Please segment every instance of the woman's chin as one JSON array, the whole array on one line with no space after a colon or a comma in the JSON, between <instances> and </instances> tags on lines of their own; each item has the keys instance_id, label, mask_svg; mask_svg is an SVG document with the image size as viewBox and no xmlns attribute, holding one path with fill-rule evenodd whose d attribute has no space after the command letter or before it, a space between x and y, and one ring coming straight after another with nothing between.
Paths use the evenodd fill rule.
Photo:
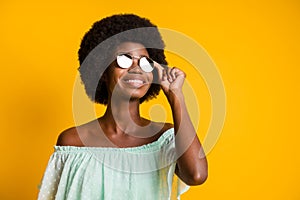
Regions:
<instances>
[{"instance_id":1,"label":"woman's chin","mask_svg":"<svg viewBox=\"0 0 300 200\"><path fill-rule=\"evenodd\" d=\"M150 88L149 85L144 85L141 87L122 87L122 86L117 89L115 87L113 94L114 92L113 96L127 99L128 100L138 100L144 96L146 96L145 95L149 89Z\"/></svg>"},{"instance_id":2,"label":"woman's chin","mask_svg":"<svg viewBox=\"0 0 300 200\"><path fill-rule=\"evenodd\" d=\"M114 94L111 96L115 99L112 99L112 101L116 100L119 101L139 101L139 99L141 99L144 95L145 97L145 95L147 91L135 90L129 90L128 88L123 90L122 90L118 92L114 91Z\"/></svg>"}]
</instances>

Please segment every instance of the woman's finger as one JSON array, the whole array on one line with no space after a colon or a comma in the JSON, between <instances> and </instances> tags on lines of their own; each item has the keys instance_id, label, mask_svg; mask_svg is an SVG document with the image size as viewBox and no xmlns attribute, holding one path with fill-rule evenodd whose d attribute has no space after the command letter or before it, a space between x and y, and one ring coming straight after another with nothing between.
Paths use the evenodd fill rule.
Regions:
<instances>
[{"instance_id":1,"label":"woman's finger","mask_svg":"<svg viewBox=\"0 0 300 200\"><path fill-rule=\"evenodd\" d=\"M163 78L163 73L164 69L159 63L155 62L154 63L154 68L156 68L158 72L159 79L162 80Z\"/></svg>"},{"instance_id":2,"label":"woman's finger","mask_svg":"<svg viewBox=\"0 0 300 200\"><path fill-rule=\"evenodd\" d=\"M176 79L173 79L171 72L172 72L172 68L168 68L167 71L167 75L169 83L170 82L172 82Z\"/></svg>"},{"instance_id":3,"label":"woman's finger","mask_svg":"<svg viewBox=\"0 0 300 200\"><path fill-rule=\"evenodd\" d=\"M173 80L177 79L176 78L176 74L178 70L176 67L173 67L170 72L170 74Z\"/></svg>"},{"instance_id":4,"label":"woman's finger","mask_svg":"<svg viewBox=\"0 0 300 200\"><path fill-rule=\"evenodd\" d=\"M162 81L166 81L168 78L167 74L167 70L164 69L162 72Z\"/></svg>"}]
</instances>

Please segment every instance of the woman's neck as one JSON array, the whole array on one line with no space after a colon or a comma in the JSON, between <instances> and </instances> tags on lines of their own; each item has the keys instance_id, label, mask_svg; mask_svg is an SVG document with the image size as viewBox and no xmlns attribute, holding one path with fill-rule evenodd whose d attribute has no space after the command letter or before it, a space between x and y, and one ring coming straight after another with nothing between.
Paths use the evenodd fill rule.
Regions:
<instances>
[{"instance_id":1,"label":"woman's neck","mask_svg":"<svg viewBox=\"0 0 300 200\"><path fill-rule=\"evenodd\" d=\"M102 125L118 134L128 133L132 133L137 131L138 127L142 126L146 126L145 121L140 115L139 104L140 106L139 100L121 101L122 100L114 102L109 102L107 106L107 108L105 113L102 118L101 116Z\"/></svg>"}]
</instances>

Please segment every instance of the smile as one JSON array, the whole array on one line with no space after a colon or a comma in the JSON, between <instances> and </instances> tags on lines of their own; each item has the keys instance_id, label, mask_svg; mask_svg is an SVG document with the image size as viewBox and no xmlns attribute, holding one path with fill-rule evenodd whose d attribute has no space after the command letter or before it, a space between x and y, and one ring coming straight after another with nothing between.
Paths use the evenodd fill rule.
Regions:
<instances>
[{"instance_id":1,"label":"smile","mask_svg":"<svg viewBox=\"0 0 300 200\"><path fill-rule=\"evenodd\" d=\"M143 84L144 82L145 81L134 79L133 80L131 79L129 80L125 80L125 82L132 83L136 83Z\"/></svg>"},{"instance_id":2,"label":"smile","mask_svg":"<svg viewBox=\"0 0 300 200\"><path fill-rule=\"evenodd\" d=\"M138 79L125 79L124 81L128 87L133 88L139 88L143 86L146 82L142 80Z\"/></svg>"}]
</instances>

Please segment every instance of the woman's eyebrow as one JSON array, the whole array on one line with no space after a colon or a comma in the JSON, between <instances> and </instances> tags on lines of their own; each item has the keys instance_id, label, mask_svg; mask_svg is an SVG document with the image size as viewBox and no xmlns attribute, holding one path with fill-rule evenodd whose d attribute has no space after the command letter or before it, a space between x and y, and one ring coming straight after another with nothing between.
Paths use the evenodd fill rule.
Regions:
<instances>
[{"instance_id":1,"label":"woman's eyebrow","mask_svg":"<svg viewBox=\"0 0 300 200\"><path fill-rule=\"evenodd\" d=\"M127 54L133 57L135 56L131 53L129 52L117 52L116 55L125 54ZM138 55L141 59L141 57L145 57L149 58L149 56L144 54L140 54L142 55Z\"/></svg>"}]
</instances>

